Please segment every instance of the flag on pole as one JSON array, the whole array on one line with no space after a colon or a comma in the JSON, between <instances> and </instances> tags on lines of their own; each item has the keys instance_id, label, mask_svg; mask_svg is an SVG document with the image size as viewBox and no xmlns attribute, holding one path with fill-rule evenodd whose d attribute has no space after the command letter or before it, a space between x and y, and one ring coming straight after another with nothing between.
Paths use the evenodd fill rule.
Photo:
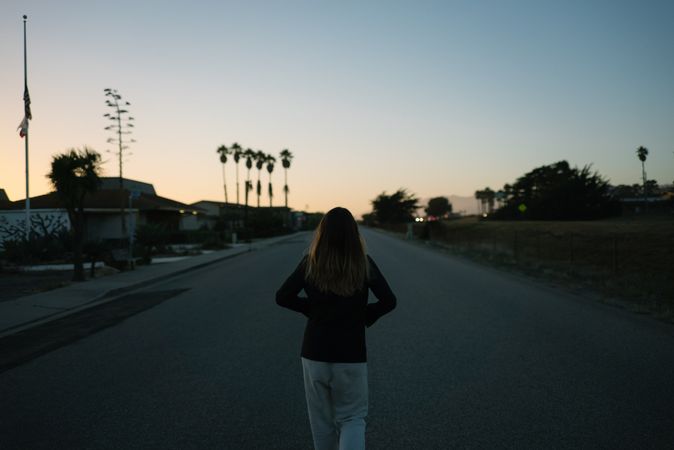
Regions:
<instances>
[{"instance_id":1,"label":"flag on pole","mask_svg":"<svg viewBox=\"0 0 674 450\"><path fill-rule=\"evenodd\" d=\"M23 138L27 135L28 131L28 118L24 117L17 129L18 130L19 130L20 137Z\"/></svg>"},{"instance_id":2,"label":"flag on pole","mask_svg":"<svg viewBox=\"0 0 674 450\"><path fill-rule=\"evenodd\" d=\"M23 99L24 99L24 103L25 117L30 120L32 120L32 116L30 107L30 103L31 103L28 89L26 84Z\"/></svg>"},{"instance_id":3,"label":"flag on pole","mask_svg":"<svg viewBox=\"0 0 674 450\"><path fill-rule=\"evenodd\" d=\"M25 137L28 132L28 128L29 120L32 120L32 115L30 107L30 102L31 104L29 93L27 86L25 86L24 95L23 97L24 101L24 117L17 129L19 132L21 138Z\"/></svg>"}]
</instances>

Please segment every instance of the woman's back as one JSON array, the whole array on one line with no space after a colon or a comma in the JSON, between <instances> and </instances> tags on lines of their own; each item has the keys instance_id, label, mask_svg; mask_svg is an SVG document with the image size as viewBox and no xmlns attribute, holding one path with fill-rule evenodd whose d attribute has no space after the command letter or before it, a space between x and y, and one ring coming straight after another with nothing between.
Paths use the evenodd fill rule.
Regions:
<instances>
[{"instance_id":1,"label":"woman's back","mask_svg":"<svg viewBox=\"0 0 674 450\"><path fill-rule=\"evenodd\" d=\"M366 419L368 408L368 390L365 335L365 328L370 326L380 317L396 307L396 298L375 263L365 252L365 247L356 223L349 211L343 208L334 208L323 217L314 236L309 251L277 292L276 297L277 304L308 316L302 347L302 363L306 398L314 445L317 450L334 449L364 450ZM370 289L379 300L375 303L367 303ZM298 296L303 289L307 297Z\"/></svg>"},{"instance_id":2,"label":"woman's back","mask_svg":"<svg viewBox=\"0 0 674 450\"><path fill-rule=\"evenodd\" d=\"M306 308L302 311L308 318L302 346L302 356L316 361L335 362L363 362L367 361L366 352L365 327L369 326L381 316L395 308L396 298L371 257L367 256L369 266L368 275L361 287L349 296L345 296L321 290L305 277L308 257L304 257L295 270L277 292L276 299L279 305L292 309L298 302L297 294L303 289L307 295L307 300L299 299L300 304L306 302ZM378 303L368 305L368 294L371 289L379 299Z\"/></svg>"}]
</instances>

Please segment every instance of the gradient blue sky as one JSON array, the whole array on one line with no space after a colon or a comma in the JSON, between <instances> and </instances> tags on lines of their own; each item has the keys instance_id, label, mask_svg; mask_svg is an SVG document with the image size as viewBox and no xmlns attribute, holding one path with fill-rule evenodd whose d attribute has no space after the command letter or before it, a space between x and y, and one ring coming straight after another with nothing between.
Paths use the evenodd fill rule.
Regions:
<instances>
[{"instance_id":1,"label":"gradient blue sky","mask_svg":"<svg viewBox=\"0 0 674 450\"><path fill-rule=\"evenodd\" d=\"M48 192L46 177L52 155L74 146L89 145L105 154L107 176L118 174L113 156L107 153L103 88L116 88L131 103L136 122L135 144L124 168L128 177L154 183L159 194L185 202L223 199L221 171L215 151L218 145L235 142L274 154L287 147L296 155L289 177L291 207L323 211L340 204L359 214L370 210L369 201L381 192L405 187L419 196L468 195L488 185L496 190L532 168L564 159L577 166L589 164L615 184L640 182L641 168L634 151L640 144L649 148L648 175L661 183L672 183L674 173L674 2L569 1L315 2L133 2L4 0L0 8L0 184L12 199L24 198L23 142L15 131L23 113L22 14L29 15L29 81L34 119L31 124L31 195ZM282 204L282 171L279 164L273 176L277 204ZM233 164L228 167L229 193L235 193Z\"/></svg>"}]
</instances>

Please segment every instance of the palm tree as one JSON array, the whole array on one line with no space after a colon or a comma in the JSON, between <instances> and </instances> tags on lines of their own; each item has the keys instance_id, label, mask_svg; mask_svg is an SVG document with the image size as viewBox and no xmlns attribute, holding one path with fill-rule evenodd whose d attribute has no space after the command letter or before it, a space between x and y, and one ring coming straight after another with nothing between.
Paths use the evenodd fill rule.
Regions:
<instances>
[{"instance_id":1,"label":"palm tree","mask_svg":"<svg viewBox=\"0 0 674 450\"><path fill-rule=\"evenodd\" d=\"M248 205L249 193L252 189L252 184L250 180L250 171L253 165L253 160L256 154L252 149L248 148L242 153L245 158L245 163L247 170L247 178L245 184L245 218L247 221L248 209Z\"/></svg>"},{"instance_id":2,"label":"palm tree","mask_svg":"<svg viewBox=\"0 0 674 450\"><path fill-rule=\"evenodd\" d=\"M499 209L503 206L506 198L506 194L505 190L501 189L495 193L495 195L497 207Z\"/></svg>"},{"instance_id":3,"label":"palm tree","mask_svg":"<svg viewBox=\"0 0 674 450\"><path fill-rule=\"evenodd\" d=\"M256 167L258 171L257 190L256 189L257 195L257 207L260 208L260 198L262 189L261 186L261 181L260 179L261 175L261 171L263 167L266 162L267 155L259 150L255 152Z\"/></svg>"},{"instance_id":4,"label":"palm tree","mask_svg":"<svg viewBox=\"0 0 674 450\"><path fill-rule=\"evenodd\" d=\"M220 161L222 164L222 168L223 182L225 199L225 203L228 203L228 199L227 190L225 170L225 165L227 161L227 155L229 155L231 150L224 145L222 145L217 148L216 152L220 154Z\"/></svg>"},{"instance_id":5,"label":"palm tree","mask_svg":"<svg viewBox=\"0 0 674 450\"><path fill-rule=\"evenodd\" d=\"M493 212L495 196L495 193L491 188L487 187L481 192L483 192L485 201L486 201L488 208L488 213L490 214Z\"/></svg>"},{"instance_id":6,"label":"palm tree","mask_svg":"<svg viewBox=\"0 0 674 450\"><path fill-rule=\"evenodd\" d=\"M485 201L484 191L480 190L476 190L474 195L478 203L479 214L482 215L484 210L484 199Z\"/></svg>"},{"instance_id":7,"label":"palm tree","mask_svg":"<svg viewBox=\"0 0 674 450\"><path fill-rule=\"evenodd\" d=\"M288 197L289 189L287 183L287 171L290 167L293 156L291 152L287 149L285 149L280 152L280 156L284 170L285 186L284 184L285 203L285 207L288 208Z\"/></svg>"},{"instance_id":8,"label":"palm tree","mask_svg":"<svg viewBox=\"0 0 674 450\"><path fill-rule=\"evenodd\" d=\"M647 158L648 153L649 153L648 149L642 146L640 146L636 151L639 160L641 161L642 165L643 188L643 192L644 198L646 195L646 188L647 178L645 170L645 162Z\"/></svg>"},{"instance_id":9,"label":"palm tree","mask_svg":"<svg viewBox=\"0 0 674 450\"><path fill-rule=\"evenodd\" d=\"M99 153L85 146L82 150L76 149L71 149L65 153L54 156L51 163L51 171L46 175L57 195L65 206L69 217L73 238L73 256L74 268L73 281L84 281L83 252L83 244L86 228L86 218L84 212L84 201L87 195L96 191L101 183L100 177L102 160Z\"/></svg>"},{"instance_id":10,"label":"palm tree","mask_svg":"<svg viewBox=\"0 0 674 450\"><path fill-rule=\"evenodd\" d=\"M271 175L273 171L274 167L274 163L276 162L276 158L270 155L267 155L266 160L266 168L269 174L268 195L269 195L270 209L272 206L273 190L271 180Z\"/></svg>"},{"instance_id":11,"label":"palm tree","mask_svg":"<svg viewBox=\"0 0 674 450\"><path fill-rule=\"evenodd\" d=\"M239 161L244 152L241 146L236 142L232 144L230 149L232 152L235 164L236 164L236 202L238 206L240 204L239 189Z\"/></svg>"}]
</instances>

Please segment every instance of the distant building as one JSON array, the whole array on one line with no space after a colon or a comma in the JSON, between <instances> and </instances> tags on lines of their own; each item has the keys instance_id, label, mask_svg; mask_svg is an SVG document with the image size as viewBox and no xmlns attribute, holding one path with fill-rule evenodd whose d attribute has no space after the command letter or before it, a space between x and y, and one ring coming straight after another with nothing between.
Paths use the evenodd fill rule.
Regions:
<instances>
[{"instance_id":1,"label":"distant building","mask_svg":"<svg viewBox=\"0 0 674 450\"><path fill-rule=\"evenodd\" d=\"M194 219L196 229L204 228L214 229L219 222L224 229L233 230L244 226L245 212L246 206L244 205L214 201L206 200L202 200L189 205L204 211L203 215L196 216ZM249 211L256 208L248 206Z\"/></svg>"}]
</instances>

